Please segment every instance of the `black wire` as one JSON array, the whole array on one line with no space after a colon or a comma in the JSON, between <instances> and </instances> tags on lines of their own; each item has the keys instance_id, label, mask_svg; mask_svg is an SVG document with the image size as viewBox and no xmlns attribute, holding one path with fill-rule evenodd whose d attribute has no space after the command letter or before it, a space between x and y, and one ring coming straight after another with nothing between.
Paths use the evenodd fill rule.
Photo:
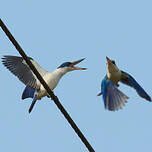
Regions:
<instances>
[{"instance_id":1,"label":"black wire","mask_svg":"<svg viewBox=\"0 0 152 152\"><path fill-rule=\"evenodd\" d=\"M28 58L27 55L26 55L21 47L10 32L1 19L0 20L0 25L2 29L5 33L9 39L13 44L17 50L29 66L30 68L39 80L50 96L51 98L54 102L61 112L65 117L70 124L71 126L79 137L80 137L81 140L85 145L90 152L95 152L95 150L93 148L82 133L70 116L65 109L61 104L57 96L54 95L54 94L48 86L44 80L34 66Z\"/></svg>"}]
</instances>

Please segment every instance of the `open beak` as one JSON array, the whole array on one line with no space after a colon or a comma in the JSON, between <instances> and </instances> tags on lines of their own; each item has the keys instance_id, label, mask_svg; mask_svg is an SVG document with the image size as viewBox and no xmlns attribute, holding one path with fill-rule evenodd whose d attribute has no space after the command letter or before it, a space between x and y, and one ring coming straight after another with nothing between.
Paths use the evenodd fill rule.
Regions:
<instances>
[{"instance_id":1,"label":"open beak","mask_svg":"<svg viewBox=\"0 0 152 152\"><path fill-rule=\"evenodd\" d=\"M106 56L107 64L110 65L112 63L110 59Z\"/></svg>"},{"instance_id":2,"label":"open beak","mask_svg":"<svg viewBox=\"0 0 152 152\"><path fill-rule=\"evenodd\" d=\"M85 58L72 62L71 63L71 68L74 70L86 70L86 68L75 67L75 65L83 61Z\"/></svg>"}]
</instances>

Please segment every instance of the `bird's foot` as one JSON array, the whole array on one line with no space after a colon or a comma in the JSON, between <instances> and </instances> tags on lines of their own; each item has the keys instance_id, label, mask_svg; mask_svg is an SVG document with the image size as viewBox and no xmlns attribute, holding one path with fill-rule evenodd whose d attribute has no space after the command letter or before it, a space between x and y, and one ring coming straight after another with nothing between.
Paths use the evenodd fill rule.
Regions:
<instances>
[{"instance_id":1,"label":"bird's foot","mask_svg":"<svg viewBox=\"0 0 152 152\"><path fill-rule=\"evenodd\" d=\"M101 96L103 94L101 92L97 94L97 96Z\"/></svg>"}]
</instances>

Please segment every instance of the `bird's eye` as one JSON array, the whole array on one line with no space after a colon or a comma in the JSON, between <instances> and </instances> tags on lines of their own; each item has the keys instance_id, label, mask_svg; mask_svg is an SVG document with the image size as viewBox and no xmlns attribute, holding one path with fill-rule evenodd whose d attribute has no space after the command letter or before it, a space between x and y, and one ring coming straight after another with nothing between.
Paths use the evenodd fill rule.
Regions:
<instances>
[{"instance_id":1,"label":"bird's eye","mask_svg":"<svg viewBox=\"0 0 152 152\"><path fill-rule=\"evenodd\" d=\"M62 64L57 68L62 68L71 66L71 63L70 62L66 62Z\"/></svg>"},{"instance_id":2,"label":"bird's eye","mask_svg":"<svg viewBox=\"0 0 152 152\"><path fill-rule=\"evenodd\" d=\"M71 62L67 62L67 67L71 66Z\"/></svg>"},{"instance_id":3,"label":"bird's eye","mask_svg":"<svg viewBox=\"0 0 152 152\"><path fill-rule=\"evenodd\" d=\"M113 61L112 62L115 66L115 61Z\"/></svg>"}]
</instances>

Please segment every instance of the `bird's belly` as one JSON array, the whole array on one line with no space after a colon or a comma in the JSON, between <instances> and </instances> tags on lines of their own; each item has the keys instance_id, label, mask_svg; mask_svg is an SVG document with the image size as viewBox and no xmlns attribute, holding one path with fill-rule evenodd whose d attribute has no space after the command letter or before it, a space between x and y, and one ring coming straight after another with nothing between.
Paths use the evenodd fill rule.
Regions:
<instances>
[{"instance_id":1,"label":"bird's belly","mask_svg":"<svg viewBox=\"0 0 152 152\"><path fill-rule=\"evenodd\" d=\"M42 84L40 87L40 89L41 90L37 91L37 99L41 99L43 97L47 96L48 94L44 87L43 86ZM47 84L52 91L57 85L58 81L54 80L51 80L47 81Z\"/></svg>"}]
</instances>

